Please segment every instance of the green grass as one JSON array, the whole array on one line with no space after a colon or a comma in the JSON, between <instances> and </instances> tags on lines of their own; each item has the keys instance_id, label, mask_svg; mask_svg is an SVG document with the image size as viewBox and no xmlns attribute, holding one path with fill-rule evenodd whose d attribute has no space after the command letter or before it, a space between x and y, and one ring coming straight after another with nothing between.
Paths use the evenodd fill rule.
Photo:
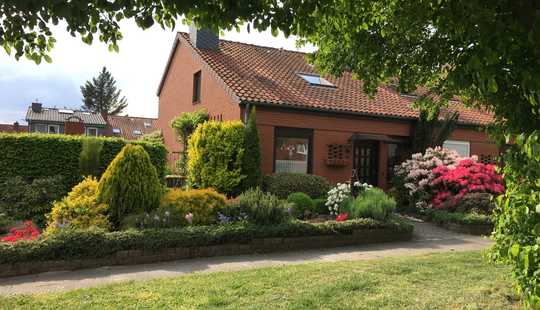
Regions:
<instances>
[{"instance_id":1,"label":"green grass","mask_svg":"<svg viewBox=\"0 0 540 310\"><path fill-rule=\"evenodd\" d=\"M0 308L12 309L167 309L326 309L518 309L521 305L509 281L511 275L506 267L487 264L479 252L446 253L407 257L336 263L315 263L300 265L257 269L237 272L198 274L174 278L116 284L89 289L78 290L64 293L0 298Z\"/></svg>"}]
</instances>

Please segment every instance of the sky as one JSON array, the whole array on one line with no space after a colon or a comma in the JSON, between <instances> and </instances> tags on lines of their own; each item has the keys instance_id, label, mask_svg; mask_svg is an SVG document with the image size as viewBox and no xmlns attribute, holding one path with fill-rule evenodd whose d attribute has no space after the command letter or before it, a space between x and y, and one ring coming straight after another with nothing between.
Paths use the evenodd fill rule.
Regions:
<instances>
[{"instance_id":1,"label":"sky","mask_svg":"<svg viewBox=\"0 0 540 310\"><path fill-rule=\"evenodd\" d=\"M156 91L174 40L176 31L188 31L188 27L182 24L174 30L164 30L156 26L146 30L139 29L132 20L120 23L124 38L119 43L120 53L109 52L105 44L95 40L91 46L84 43L78 37L74 38L60 26L52 28L57 42L51 54L53 61L50 65L43 61L39 66L23 57L18 61L0 49L0 123L12 123L17 121L23 124L27 107L35 100L48 107L79 109L83 103L79 87L98 74L105 65L117 82L117 86L128 100L128 106L124 113L133 116L157 117L158 103ZM282 34L275 38L268 32L259 33L253 30L248 34L244 26L241 32L231 31L219 36L224 39L254 44L308 52L315 50L312 46L297 48L294 37L285 38Z\"/></svg>"}]
</instances>

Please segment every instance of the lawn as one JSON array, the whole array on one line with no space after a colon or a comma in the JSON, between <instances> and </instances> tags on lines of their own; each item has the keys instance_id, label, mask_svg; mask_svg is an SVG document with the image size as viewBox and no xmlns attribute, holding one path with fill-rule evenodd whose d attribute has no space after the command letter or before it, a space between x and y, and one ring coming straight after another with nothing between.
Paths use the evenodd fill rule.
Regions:
<instances>
[{"instance_id":1,"label":"lawn","mask_svg":"<svg viewBox=\"0 0 540 310\"><path fill-rule=\"evenodd\" d=\"M427 309L519 309L521 304L512 287L509 270L505 267L487 264L479 252L433 254L418 256L349 262L329 263L315 263L291 266L276 267L226 273L198 274L174 278L109 285L97 288L77 290L66 293L0 298L0 308L11 309L114 309L120 308L157 309L175 308L180 309L342 309L400 309L404 308Z\"/></svg>"}]
</instances>

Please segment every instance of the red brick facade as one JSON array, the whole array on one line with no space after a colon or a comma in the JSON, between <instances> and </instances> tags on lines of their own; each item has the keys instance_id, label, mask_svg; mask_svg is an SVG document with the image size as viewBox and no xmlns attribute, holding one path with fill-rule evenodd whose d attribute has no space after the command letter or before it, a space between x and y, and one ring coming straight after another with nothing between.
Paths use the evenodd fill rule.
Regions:
<instances>
[{"instance_id":1,"label":"red brick facade","mask_svg":"<svg viewBox=\"0 0 540 310\"><path fill-rule=\"evenodd\" d=\"M253 100L247 102L239 99L209 64L204 60L184 36L179 36L158 92L159 104L158 128L162 130L168 150L172 153L179 152L181 148L170 126L172 119L182 113L204 108L208 110L211 118L222 120L242 120L247 105L257 107L257 124L261 142L262 160L261 167L264 174L275 172L275 153L282 157L285 151L276 147L276 128L295 128L308 130L311 134L310 157L309 155L311 173L325 177L332 182L342 182L350 179L353 166L351 138L354 134L375 135L388 139L372 142L377 155L376 172L378 179L377 185L383 188L388 188L388 163L389 143L393 141L409 141L414 120L409 117L399 118L395 117L371 116L335 111L317 111L307 108L294 108L261 103ZM470 142L470 154L492 156L498 154L498 147L489 141L485 133L475 130L476 126L461 126L453 132L451 139ZM201 98L199 103L193 104L193 75L201 70ZM344 158L334 159L328 157L336 148L345 153Z\"/></svg>"}]
</instances>

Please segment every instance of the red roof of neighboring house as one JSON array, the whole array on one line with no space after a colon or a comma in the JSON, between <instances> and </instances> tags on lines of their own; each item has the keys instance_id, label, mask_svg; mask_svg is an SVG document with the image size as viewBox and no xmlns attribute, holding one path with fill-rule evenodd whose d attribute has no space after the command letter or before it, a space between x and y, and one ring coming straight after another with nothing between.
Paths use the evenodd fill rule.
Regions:
<instances>
[{"instance_id":1,"label":"red roof of neighboring house","mask_svg":"<svg viewBox=\"0 0 540 310\"><path fill-rule=\"evenodd\" d=\"M125 116L118 116L109 115L107 117L109 124L112 129L113 136L123 137L128 140L136 140L143 136L142 135L154 132L158 130L156 123L157 120L152 118L137 117Z\"/></svg>"},{"instance_id":2,"label":"red roof of neighboring house","mask_svg":"<svg viewBox=\"0 0 540 310\"><path fill-rule=\"evenodd\" d=\"M315 75L319 74L307 62L305 53L224 40L220 40L218 50L198 49L193 47L187 33L179 33L177 39L186 42L200 56L225 84L236 98L238 102L248 102L269 104L278 106L304 108L318 110L371 115L377 116L414 119L418 117L418 112L409 106L415 100L410 96L403 96L389 87L381 86L375 96L371 98L363 92L362 81L353 79L351 73L345 72L340 78L324 77L337 87L312 86L297 74L302 73ZM493 120L492 114L484 111L469 109L460 103L452 103L450 107L455 108L460 112L460 122L470 124L487 124Z\"/></svg>"},{"instance_id":3,"label":"red roof of neighboring house","mask_svg":"<svg viewBox=\"0 0 540 310\"><path fill-rule=\"evenodd\" d=\"M0 124L0 132L10 133L21 132L28 132L28 126L24 125L8 124ZM19 127L18 128L16 131L15 127Z\"/></svg>"}]
</instances>

